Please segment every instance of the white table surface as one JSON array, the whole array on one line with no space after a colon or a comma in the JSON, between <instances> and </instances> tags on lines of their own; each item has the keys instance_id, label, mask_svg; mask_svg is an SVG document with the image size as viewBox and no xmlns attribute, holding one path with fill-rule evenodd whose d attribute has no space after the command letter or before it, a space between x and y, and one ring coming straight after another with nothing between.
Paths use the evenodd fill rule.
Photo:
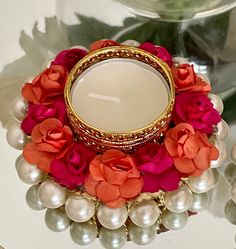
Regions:
<instances>
[{"instance_id":1,"label":"white table surface","mask_svg":"<svg viewBox=\"0 0 236 249\"><path fill-rule=\"evenodd\" d=\"M5 128L0 127L0 154L1 158L0 163L0 245L7 249L52 249L54 248L67 249L81 248L71 241L68 231L61 233L54 233L49 230L44 223L44 211L32 211L26 204L24 199L26 190L30 187L20 181L17 176L14 164L16 158L21 152L11 148L7 143L5 138L6 132ZM181 231L169 232L160 235L149 245L144 248L175 249L231 249L235 248L235 239L236 227L232 225L224 219L216 216L216 211L213 212L205 211L198 215L190 218L188 223ZM11 0L5 1L1 0L0 5L0 70L7 64L21 57L24 53L18 43L20 32L23 28L26 32L30 33L35 21L39 21L39 26L42 30L44 26L44 16L55 16L55 2L46 0L35 1L29 0ZM235 126L231 128L231 134L227 144L228 150L236 138ZM98 240L86 248L102 248ZM124 248L137 248L138 246L131 243L127 243ZM222 214L222 206L220 205L213 208Z\"/></svg>"}]
</instances>

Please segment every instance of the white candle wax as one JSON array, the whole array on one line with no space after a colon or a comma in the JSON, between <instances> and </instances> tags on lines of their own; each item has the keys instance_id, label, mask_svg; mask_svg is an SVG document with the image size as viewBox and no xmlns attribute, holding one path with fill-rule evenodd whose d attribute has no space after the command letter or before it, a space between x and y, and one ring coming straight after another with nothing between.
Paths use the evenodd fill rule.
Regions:
<instances>
[{"instance_id":1,"label":"white candle wax","mask_svg":"<svg viewBox=\"0 0 236 249\"><path fill-rule=\"evenodd\" d=\"M72 106L81 119L91 126L103 130L113 132L126 132L142 128L156 120L164 111L168 105L170 91L167 83L163 76L152 67L142 62L130 59L116 58L100 62L92 66L81 74L74 83L71 93Z\"/></svg>"}]
</instances>

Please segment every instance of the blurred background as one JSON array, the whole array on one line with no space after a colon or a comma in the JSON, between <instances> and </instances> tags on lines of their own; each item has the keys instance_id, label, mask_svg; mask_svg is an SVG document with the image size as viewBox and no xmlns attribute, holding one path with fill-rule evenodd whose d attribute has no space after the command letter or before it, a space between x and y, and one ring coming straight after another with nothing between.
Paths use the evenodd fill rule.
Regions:
<instances>
[{"instance_id":1,"label":"blurred background","mask_svg":"<svg viewBox=\"0 0 236 249\"><path fill-rule=\"evenodd\" d=\"M9 147L5 138L6 128L12 121L9 112L9 107L12 100L20 94L20 88L27 79L35 75L61 50L78 44L86 47L95 40L107 38L123 41L129 39L133 39L140 42L149 41L166 47L173 55L187 57L194 65L197 72L208 75L213 87L213 91L223 98L225 105L223 116L231 125L229 137L227 141L227 148L229 152L236 139L236 126L232 124L236 119L236 9L234 8L236 1L228 0L99 0L57 0L53 1L41 0L37 2L29 0L10 0L0 2L0 98L0 147L1 151L0 184L0 244L6 249L49 249L57 247L62 248L79 248L70 240L68 232L60 234L49 231L44 224L44 212L36 212L29 209L24 200L28 186L22 184L16 174L14 166L15 160L20 152ZM183 230L159 235L147 248L152 248L156 246L161 249L181 249L185 248L198 249L234 249L236 228L224 219L224 206L229 198L229 190L223 179L212 196L214 200L207 211L202 212L198 217L192 217L189 222ZM88 248L102 248L97 241ZM135 244L127 243L124 248L137 248ZM228 157L223 167L230 161Z\"/></svg>"}]
</instances>

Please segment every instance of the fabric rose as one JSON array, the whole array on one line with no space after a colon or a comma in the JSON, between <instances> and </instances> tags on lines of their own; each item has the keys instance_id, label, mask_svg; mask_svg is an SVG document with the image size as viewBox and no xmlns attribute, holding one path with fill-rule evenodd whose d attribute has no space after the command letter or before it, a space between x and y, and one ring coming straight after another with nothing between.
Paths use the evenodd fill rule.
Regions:
<instances>
[{"instance_id":1,"label":"fabric rose","mask_svg":"<svg viewBox=\"0 0 236 249\"><path fill-rule=\"evenodd\" d=\"M154 55L159 58L165 62L171 67L173 64L172 56L170 54L166 48L159 46L154 45L154 44L147 42L140 44L139 48L144 50Z\"/></svg>"},{"instance_id":2,"label":"fabric rose","mask_svg":"<svg viewBox=\"0 0 236 249\"><path fill-rule=\"evenodd\" d=\"M39 123L49 118L55 118L59 120L64 124L68 124L65 104L63 100L57 99L59 100L55 100L52 104L45 105L39 104L31 104L29 105L26 118L22 121L21 125L21 129L28 135L32 133L33 128Z\"/></svg>"},{"instance_id":3,"label":"fabric rose","mask_svg":"<svg viewBox=\"0 0 236 249\"><path fill-rule=\"evenodd\" d=\"M103 39L105 40L100 40L93 42L90 46L90 51L94 51L99 49L101 48L113 46L117 46L121 45L117 42L113 40Z\"/></svg>"},{"instance_id":4,"label":"fabric rose","mask_svg":"<svg viewBox=\"0 0 236 249\"><path fill-rule=\"evenodd\" d=\"M173 160L168 154L164 145L152 144L147 144L147 145L138 150L139 151L135 154L137 162L139 166L139 170L143 173L144 186L143 187L142 192L157 192L161 189L165 191L172 191L177 189L181 178L181 174L175 169Z\"/></svg>"},{"instance_id":5,"label":"fabric rose","mask_svg":"<svg viewBox=\"0 0 236 249\"><path fill-rule=\"evenodd\" d=\"M54 159L51 164L51 174L55 180L57 182L62 185L67 187L69 189L73 189L82 184L83 184L84 180L88 173L89 169L89 165L93 158L95 157L96 153L84 145L80 143L74 143L63 157L63 158L58 159Z\"/></svg>"},{"instance_id":6,"label":"fabric rose","mask_svg":"<svg viewBox=\"0 0 236 249\"><path fill-rule=\"evenodd\" d=\"M210 167L210 161L218 158L219 154L218 150L214 145L209 143L207 135L194 130L194 129L190 124L182 123L172 128L166 133L164 143L169 154L173 158L176 169L182 173L189 175L195 175L193 176L201 175L203 171Z\"/></svg>"},{"instance_id":7,"label":"fabric rose","mask_svg":"<svg viewBox=\"0 0 236 249\"><path fill-rule=\"evenodd\" d=\"M108 149L105 153L101 155L97 155L90 164L89 170L90 174L84 183L85 190L90 194L96 197L108 206L114 208L119 207L127 201L127 200L136 196L140 193L143 186L143 181L137 168L136 164L131 156L120 151L115 149Z\"/></svg>"},{"instance_id":8,"label":"fabric rose","mask_svg":"<svg viewBox=\"0 0 236 249\"><path fill-rule=\"evenodd\" d=\"M190 93L184 92L176 96L175 104L173 112L173 120L175 124L182 123L187 123L192 125L195 130L199 130L200 132L210 134L213 132L214 126L220 122L221 117L217 110L213 106L211 102L208 97L200 93Z\"/></svg>"},{"instance_id":9,"label":"fabric rose","mask_svg":"<svg viewBox=\"0 0 236 249\"><path fill-rule=\"evenodd\" d=\"M181 64L181 65L171 68L176 90L176 92L184 92L182 91L189 92L200 92L204 94L207 94L211 89L211 88L210 84L206 82L196 75L194 71L193 65L185 64Z\"/></svg>"},{"instance_id":10,"label":"fabric rose","mask_svg":"<svg viewBox=\"0 0 236 249\"><path fill-rule=\"evenodd\" d=\"M53 159L63 157L63 156L67 149L72 143L72 133L71 129L67 126L63 125L58 119L50 118L37 125L33 128L31 136L32 142L26 144L23 151L23 156L29 163L37 165L42 171L50 173L50 165Z\"/></svg>"},{"instance_id":11,"label":"fabric rose","mask_svg":"<svg viewBox=\"0 0 236 249\"><path fill-rule=\"evenodd\" d=\"M55 58L51 65L60 65L64 67L69 71L71 71L71 70L79 60L81 60L87 53L85 50L77 48L71 48L73 49L65 50L61 51Z\"/></svg>"},{"instance_id":12,"label":"fabric rose","mask_svg":"<svg viewBox=\"0 0 236 249\"><path fill-rule=\"evenodd\" d=\"M45 70L35 78L33 79L32 83L25 83L25 84L22 89L22 95L27 101L31 103L38 104L42 103L44 104L53 102L55 97L58 96L63 95L65 84L67 77L67 71L63 66L57 65L51 65L50 67Z\"/></svg>"}]
</instances>

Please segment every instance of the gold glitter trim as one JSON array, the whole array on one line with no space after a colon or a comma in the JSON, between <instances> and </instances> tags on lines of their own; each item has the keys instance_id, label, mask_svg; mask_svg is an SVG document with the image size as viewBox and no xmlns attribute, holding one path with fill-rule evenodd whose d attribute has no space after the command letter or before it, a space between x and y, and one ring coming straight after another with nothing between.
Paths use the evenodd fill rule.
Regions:
<instances>
[{"instance_id":1,"label":"gold glitter trim","mask_svg":"<svg viewBox=\"0 0 236 249\"><path fill-rule=\"evenodd\" d=\"M77 63L68 76L64 93L68 116L74 132L77 134L80 140L89 147L97 151L102 152L110 148L114 148L126 151L133 151L136 147L151 141L159 142L160 140L168 129L172 114L173 107L175 99L175 91L174 84L171 72L167 64L155 56L149 53L137 48L126 46L117 46L100 49L90 53ZM155 121L140 129L128 131L120 132L106 131L92 126L84 121L73 108L71 100L71 89L76 79L87 69L91 66L105 60L112 59L115 58L126 58L140 61L151 66L159 72L166 80L170 90L169 102L167 107L165 110Z\"/></svg>"}]
</instances>

